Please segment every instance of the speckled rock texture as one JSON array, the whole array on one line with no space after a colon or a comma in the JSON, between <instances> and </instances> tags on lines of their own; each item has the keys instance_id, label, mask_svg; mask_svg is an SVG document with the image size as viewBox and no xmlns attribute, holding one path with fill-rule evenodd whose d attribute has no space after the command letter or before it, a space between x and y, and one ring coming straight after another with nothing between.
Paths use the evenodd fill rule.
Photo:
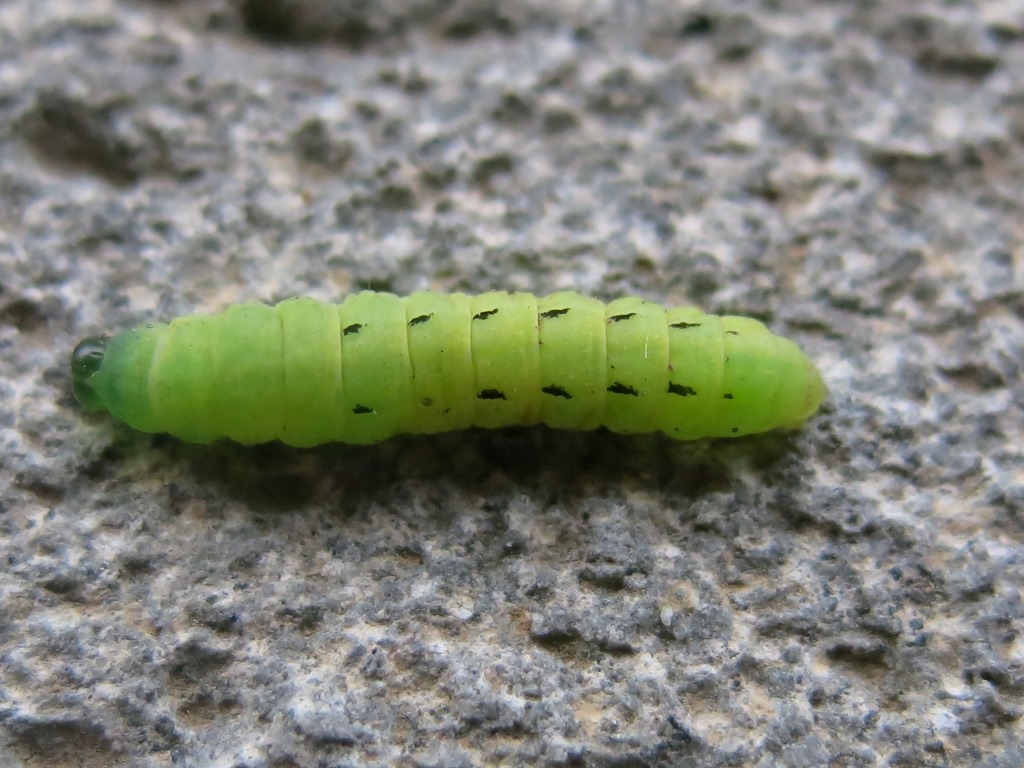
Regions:
<instances>
[{"instance_id":1,"label":"speckled rock texture","mask_svg":"<svg viewBox=\"0 0 1024 768\"><path fill-rule=\"evenodd\" d=\"M1024 5L1015 0L847 2L439 0L4 0L0 9L0 763L4 768L462 766L1020 766L1024 761L1024 77ZM525 429L399 438L374 447L188 446L82 412L70 397L67 356L78 337L249 300L307 294L330 300L362 287L390 290L578 289L605 299L624 294L756 316L803 345L824 370L833 394L824 412L799 434L691 445L656 437Z\"/></svg>"}]
</instances>

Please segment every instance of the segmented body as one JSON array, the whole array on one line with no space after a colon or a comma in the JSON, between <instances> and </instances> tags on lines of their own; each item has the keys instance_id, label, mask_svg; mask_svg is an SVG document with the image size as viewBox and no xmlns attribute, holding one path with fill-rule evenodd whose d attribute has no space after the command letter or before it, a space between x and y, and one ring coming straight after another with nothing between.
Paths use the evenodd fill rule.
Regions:
<instances>
[{"instance_id":1,"label":"segmented body","mask_svg":"<svg viewBox=\"0 0 1024 768\"><path fill-rule=\"evenodd\" d=\"M401 298L387 293L360 292L335 305L300 297L276 305L242 304L216 315L186 317L125 332L102 344L95 338L82 343L72 359L76 393L86 406L107 410L136 428L202 443L225 437L245 444L277 440L301 447L327 442L373 443L398 433L430 433L463 428L537 424L574 429L605 427L620 433L660 431L679 439L741 435L801 425L818 407L826 392L815 367L794 344L749 318L707 315L692 307L668 308L637 298L621 298L608 304L567 291L539 298L527 293L443 294L424 292Z\"/></svg>"}]
</instances>

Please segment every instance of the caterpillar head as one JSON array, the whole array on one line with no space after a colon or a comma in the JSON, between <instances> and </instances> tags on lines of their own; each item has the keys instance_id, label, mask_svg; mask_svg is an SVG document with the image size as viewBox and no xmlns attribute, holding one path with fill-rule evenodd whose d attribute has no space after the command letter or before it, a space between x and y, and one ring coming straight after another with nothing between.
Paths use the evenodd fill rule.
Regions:
<instances>
[{"instance_id":1,"label":"caterpillar head","mask_svg":"<svg viewBox=\"0 0 1024 768\"><path fill-rule=\"evenodd\" d=\"M90 410L100 411L107 410L107 406L95 388L93 380L101 368L109 341L106 337L95 336L83 339L73 350L70 363L72 379L72 387L74 395L81 405Z\"/></svg>"}]
</instances>

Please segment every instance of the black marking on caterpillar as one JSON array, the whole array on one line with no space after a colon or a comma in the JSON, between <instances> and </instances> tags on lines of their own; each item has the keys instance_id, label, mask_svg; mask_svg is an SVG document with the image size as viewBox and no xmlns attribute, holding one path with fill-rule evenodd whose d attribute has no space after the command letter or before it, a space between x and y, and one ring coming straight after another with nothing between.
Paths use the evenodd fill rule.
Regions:
<instances>
[{"instance_id":1,"label":"black marking on caterpillar","mask_svg":"<svg viewBox=\"0 0 1024 768\"><path fill-rule=\"evenodd\" d=\"M549 319L559 317L566 314L570 311L570 308L558 308L545 311L540 313L540 317L544 319Z\"/></svg>"},{"instance_id":2,"label":"black marking on caterpillar","mask_svg":"<svg viewBox=\"0 0 1024 768\"><path fill-rule=\"evenodd\" d=\"M494 308L495 309L486 310L476 314L473 316L473 320L485 320L498 313L500 309Z\"/></svg>"},{"instance_id":3,"label":"black marking on caterpillar","mask_svg":"<svg viewBox=\"0 0 1024 768\"><path fill-rule=\"evenodd\" d=\"M362 328L363 328L363 324L359 323L354 323L347 326L343 329L343 335L345 336L359 333Z\"/></svg>"},{"instance_id":4,"label":"black marking on caterpillar","mask_svg":"<svg viewBox=\"0 0 1024 768\"><path fill-rule=\"evenodd\" d=\"M697 392L691 387L684 385L670 382L668 386L668 393L669 393L685 397L688 396L696 396Z\"/></svg>"},{"instance_id":5,"label":"black marking on caterpillar","mask_svg":"<svg viewBox=\"0 0 1024 768\"><path fill-rule=\"evenodd\" d=\"M635 312L626 313L617 315L613 315L608 318L609 323L615 323L627 320L633 318L636 314Z\"/></svg>"},{"instance_id":6,"label":"black marking on caterpillar","mask_svg":"<svg viewBox=\"0 0 1024 768\"><path fill-rule=\"evenodd\" d=\"M431 314L420 315L411 319L408 324L410 328L423 323L425 323L433 317L433 313L429 313Z\"/></svg>"},{"instance_id":7,"label":"black marking on caterpillar","mask_svg":"<svg viewBox=\"0 0 1024 768\"><path fill-rule=\"evenodd\" d=\"M541 391L546 394L565 399L572 399L571 394L561 386L553 385L543 387Z\"/></svg>"},{"instance_id":8,"label":"black marking on caterpillar","mask_svg":"<svg viewBox=\"0 0 1024 768\"><path fill-rule=\"evenodd\" d=\"M483 389L477 394L477 398L481 400L507 400L505 393L498 389Z\"/></svg>"},{"instance_id":9,"label":"black marking on caterpillar","mask_svg":"<svg viewBox=\"0 0 1024 768\"><path fill-rule=\"evenodd\" d=\"M701 323L694 323L682 321L681 322L670 324L670 328L677 329L687 329L701 327Z\"/></svg>"},{"instance_id":10,"label":"black marking on caterpillar","mask_svg":"<svg viewBox=\"0 0 1024 768\"><path fill-rule=\"evenodd\" d=\"M612 393L632 396L635 397L639 397L639 392L633 387L615 381L611 386L607 387L607 391Z\"/></svg>"},{"instance_id":11,"label":"black marking on caterpillar","mask_svg":"<svg viewBox=\"0 0 1024 768\"><path fill-rule=\"evenodd\" d=\"M353 409L352 407L352 413L358 415L362 415L376 413L373 409L361 404L357 404Z\"/></svg>"}]
</instances>

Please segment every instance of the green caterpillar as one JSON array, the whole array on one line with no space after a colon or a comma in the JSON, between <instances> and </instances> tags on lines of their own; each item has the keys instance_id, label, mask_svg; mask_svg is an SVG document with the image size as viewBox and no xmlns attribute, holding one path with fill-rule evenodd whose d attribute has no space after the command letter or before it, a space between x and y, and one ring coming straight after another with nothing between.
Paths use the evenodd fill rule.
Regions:
<instances>
[{"instance_id":1,"label":"green caterpillar","mask_svg":"<svg viewBox=\"0 0 1024 768\"><path fill-rule=\"evenodd\" d=\"M404 297L367 291L348 296L339 306L299 297L276 305L240 304L216 315L183 317L166 324L144 325L110 338L89 337L77 345L70 359L74 394L85 408L107 411L140 431L168 433L186 441L204 443L226 437L246 445L277 440L297 447L336 441L368 445L399 433L432 433L461 428L543 424L558 428L591 429L602 426L619 433L662 431L676 439L738 436L780 428L797 428L817 410L827 393L818 371L793 342L773 334L752 318L707 315L692 307L668 309L638 298L621 298L608 304L567 291L540 298L527 293L443 294L423 292Z\"/></svg>"}]
</instances>

